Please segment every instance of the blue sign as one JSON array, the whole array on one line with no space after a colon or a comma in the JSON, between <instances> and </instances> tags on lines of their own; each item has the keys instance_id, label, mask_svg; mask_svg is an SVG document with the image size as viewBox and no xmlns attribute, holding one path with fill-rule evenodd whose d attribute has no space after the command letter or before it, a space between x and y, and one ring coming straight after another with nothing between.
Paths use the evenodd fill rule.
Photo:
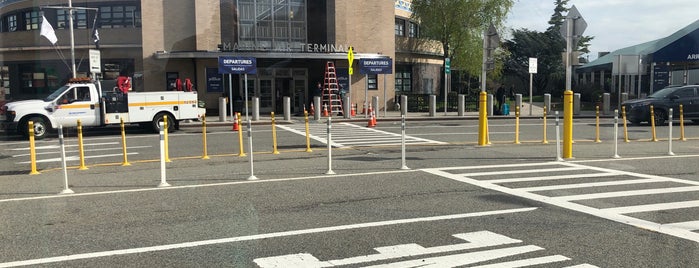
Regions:
<instances>
[{"instance_id":1,"label":"blue sign","mask_svg":"<svg viewBox=\"0 0 699 268\"><path fill-rule=\"evenodd\" d=\"M392 59L388 58L381 58L379 59L360 59L359 63L360 69L360 74L393 74L392 69L393 71L392 64Z\"/></svg>"},{"instance_id":2,"label":"blue sign","mask_svg":"<svg viewBox=\"0 0 699 268\"><path fill-rule=\"evenodd\" d=\"M207 90L205 90L209 93L222 93L224 89L223 86L223 78L218 72L217 68L206 68L206 78Z\"/></svg>"},{"instance_id":3,"label":"blue sign","mask_svg":"<svg viewBox=\"0 0 699 268\"><path fill-rule=\"evenodd\" d=\"M222 56L218 58L218 74L256 74L256 58L252 57L230 57Z\"/></svg>"},{"instance_id":4,"label":"blue sign","mask_svg":"<svg viewBox=\"0 0 699 268\"><path fill-rule=\"evenodd\" d=\"M349 83L349 72L348 68L336 68L336 75L338 83L339 86L342 91L347 92L350 90Z\"/></svg>"}]
</instances>

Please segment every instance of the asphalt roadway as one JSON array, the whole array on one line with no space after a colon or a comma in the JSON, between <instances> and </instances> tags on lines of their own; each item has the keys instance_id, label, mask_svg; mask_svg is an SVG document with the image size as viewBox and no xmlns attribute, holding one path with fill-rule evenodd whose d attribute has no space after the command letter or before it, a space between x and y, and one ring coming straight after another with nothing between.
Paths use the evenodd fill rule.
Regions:
<instances>
[{"instance_id":1,"label":"asphalt roadway","mask_svg":"<svg viewBox=\"0 0 699 268\"><path fill-rule=\"evenodd\" d=\"M215 126L208 130L210 160L201 159L202 143L197 127L186 127L170 136L172 162L166 164L166 179L170 187L156 187L162 180L156 135L130 129L131 166L121 166L119 153L103 158L89 158L88 170L77 170L74 159L68 166L68 186L75 194L57 195L65 186L59 162L40 162L40 175L27 175L27 165L14 155L25 150L26 142L13 139L5 140L0 181L0 268L30 265L56 267L458 267L699 267L699 189L698 164L699 126L687 126L688 141L674 141L673 156L668 156L667 127L658 129L659 142L648 141L649 126L631 127L631 142L617 144L621 158L613 158L613 142L607 138L600 143L594 142L594 120L576 120L575 158L557 162L554 129L551 121L547 145L542 143L539 119L522 122L522 144L512 143L512 120L491 120L491 146L478 146L474 141L474 121L410 122L407 130L411 144L406 147L405 164L411 169L401 169L401 146L380 144L349 145L352 140L337 133L338 146L332 148L332 162L321 136L312 141L312 152L305 152L305 139L287 126L277 130L281 154L272 154L269 130L254 124L255 153L238 156L237 135L225 126ZM85 143L104 148L120 138L114 133L95 132L87 134ZM400 134L400 122L381 122L375 131ZM333 129L354 129L351 122L333 124ZM603 122L602 137L610 137L609 119ZM56 138L40 141L38 146L55 146ZM322 122L314 124L315 131L324 130ZM67 144L75 145L74 135L69 135ZM254 176L257 180L251 180L251 154ZM385 135L365 139L379 141Z\"/></svg>"}]
</instances>

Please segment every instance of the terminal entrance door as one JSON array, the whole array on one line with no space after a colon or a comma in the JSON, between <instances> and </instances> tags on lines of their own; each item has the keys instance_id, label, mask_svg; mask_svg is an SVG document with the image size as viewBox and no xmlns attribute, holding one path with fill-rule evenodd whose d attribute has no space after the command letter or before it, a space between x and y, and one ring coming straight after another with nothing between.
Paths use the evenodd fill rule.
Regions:
<instances>
[{"instance_id":1,"label":"terminal entrance door","mask_svg":"<svg viewBox=\"0 0 699 268\"><path fill-rule=\"evenodd\" d=\"M273 112L274 96L274 80L270 78L260 78L259 83L259 87L257 87L254 96L259 97L259 106L260 104L259 110L261 115L267 115L271 112Z\"/></svg>"}]
</instances>

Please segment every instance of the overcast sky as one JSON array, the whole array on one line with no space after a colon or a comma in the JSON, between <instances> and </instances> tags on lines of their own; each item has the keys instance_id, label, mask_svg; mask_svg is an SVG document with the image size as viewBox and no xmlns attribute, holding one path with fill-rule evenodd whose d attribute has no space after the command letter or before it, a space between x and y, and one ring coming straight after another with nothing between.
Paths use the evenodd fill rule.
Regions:
<instances>
[{"instance_id":1,"label":"overcast sky","mask_svg":"<svg viewBox=\"0 0 699 268\"><path fill-rule=\"evenodd\" d=\"M597 58L597 52L611 51L665 37L681 29L699 19L699 14L697 10L699 4L698 0L674 0L670 1L654 0L569 0L568 7L574 4L589 26L583 34L595 37L591 44L590 60ZM516 29L525 28L532 30L543 31L549 26L548 22L553 12L555 0L516 0L505 26Z\"/></svg>"}]
</instances>

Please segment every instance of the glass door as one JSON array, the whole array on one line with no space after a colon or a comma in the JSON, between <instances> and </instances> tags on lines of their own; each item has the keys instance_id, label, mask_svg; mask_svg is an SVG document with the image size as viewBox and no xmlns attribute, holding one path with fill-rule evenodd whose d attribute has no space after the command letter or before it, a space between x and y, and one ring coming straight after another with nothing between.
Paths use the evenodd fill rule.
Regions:
<instances>
[{"instance_id":1,"label":"glass door","mask_svg":"<svg viewBox=\"0 0 699 268\"><path fill-rule=\"evenodd\" d=\"M260 100L260 114L268 114L273 111L274 107L273 98L274 98L273 85L273 78L260 78L259 83L259 87L256 89L255 96L258 96Z\"/></svg>"}]
</instances>

